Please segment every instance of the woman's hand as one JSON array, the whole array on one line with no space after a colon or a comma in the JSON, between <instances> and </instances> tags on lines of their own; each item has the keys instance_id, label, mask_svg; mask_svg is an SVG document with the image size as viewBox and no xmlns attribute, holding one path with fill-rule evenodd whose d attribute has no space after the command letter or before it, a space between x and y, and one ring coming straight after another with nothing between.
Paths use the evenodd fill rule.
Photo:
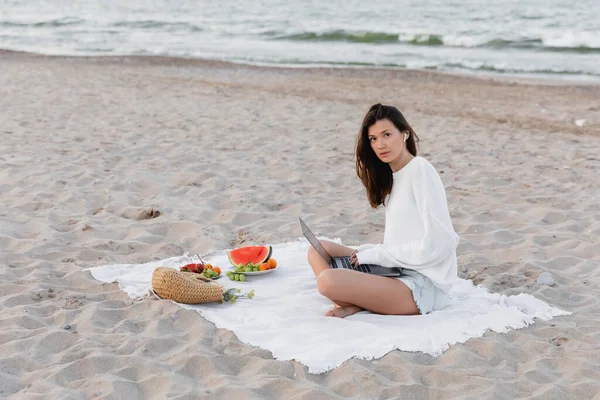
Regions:
<instances>
[{"instance_id":1,"label":"woman's hand","mask_svg":"<svg viewBox=\"0 0 600 400\"><path fill-rule=\"evenodd\" d=\"M357 256L357 250L354 250L350 257L350 263L354 266L352 267L356 268L360 265L359 264Z\"/></svg>"}]
</instances>

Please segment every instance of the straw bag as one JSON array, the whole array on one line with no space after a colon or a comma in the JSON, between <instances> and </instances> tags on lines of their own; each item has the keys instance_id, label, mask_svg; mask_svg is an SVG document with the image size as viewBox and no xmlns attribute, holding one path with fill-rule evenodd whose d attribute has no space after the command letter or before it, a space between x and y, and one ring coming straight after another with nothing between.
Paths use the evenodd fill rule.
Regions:
<instances>
[{"instance_id":1,"label":"straw bag","mask_svg":"<svg viewBox=\"0 0 600 400\"><path fill-rule=\"evenodd\" d=\"M197 273L183 272L177 271L176 269L164 267L158 267L153 271L152 278L152 287L155 293L162 298L172 300L179 303L192 304L223 301L223 285L213 281Z\"/></svg>"}]
</instances>

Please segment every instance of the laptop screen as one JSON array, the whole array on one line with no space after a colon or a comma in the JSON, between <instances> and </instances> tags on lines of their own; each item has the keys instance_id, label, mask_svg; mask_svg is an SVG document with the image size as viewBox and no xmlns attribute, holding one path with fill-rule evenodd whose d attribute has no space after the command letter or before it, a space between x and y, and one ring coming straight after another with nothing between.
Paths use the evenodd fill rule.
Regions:
<instances>
[{"instance_id":1,"label":"laptop screen","mask_svg":"<svg viewBox=\"0 0 600 400\"><path fill-rule=\"evenodd\" d=\"M333 259L321 243L304 222L300 217L299 219L303 234L310 243L317 251L323 258L329 265Z\"/></svg>"}]
</instances>

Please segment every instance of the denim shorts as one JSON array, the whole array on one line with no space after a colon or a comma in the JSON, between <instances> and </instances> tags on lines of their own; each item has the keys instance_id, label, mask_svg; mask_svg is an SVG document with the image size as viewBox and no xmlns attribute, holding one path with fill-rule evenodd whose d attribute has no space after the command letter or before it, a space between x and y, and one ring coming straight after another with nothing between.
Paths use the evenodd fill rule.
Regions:
<instances>
[{"instance_id":1,"label":"denim shorts","mask_svg":"<svg viewBox=\"0 0 600 400\"><path fill-rule=\"evenodd\" d=\"M411 270L403 269L403 277L397 278L407 285L411 290L416 304L421 314L424 315L436 310L442 309L450 304L450 297L440 289L435 286L431 280L417 271Z\"/></svg>"}]
</instances>

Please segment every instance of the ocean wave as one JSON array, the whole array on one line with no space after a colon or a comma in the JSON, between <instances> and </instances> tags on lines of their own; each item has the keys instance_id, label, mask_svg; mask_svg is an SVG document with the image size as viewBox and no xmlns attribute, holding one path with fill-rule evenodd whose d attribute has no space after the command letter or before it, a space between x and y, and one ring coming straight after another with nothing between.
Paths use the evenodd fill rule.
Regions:
<instances>
[{"instance_id":1,"label":"ocean wave","mask_svg":"<svg viewBox=\"0 0 600 400\"><path fill-rule=\"evenodd\" d=\"M425 67L425 69L440 70L461 70L487 72L505 74L520 74L543 75L555 75L559 76L564 75L574 75L594 77L600 77L600 73L594 73L578 70L555 69L539 68L524 69L510 68L502 68L490 65L474 63L465 63L457 62L455 63L446 63L436 66L431 66Z\"/></svg>"},{"instance_id":2,"label":"ocean wave","mask_svg":"<svg viewBox=\"0 0 600 400\"><path fill-rule=\"evenodd\" d=\"M340 42L361 43L380 44L403 43L421 46L440 46L444 44L441 36L435 35L415 35L407 40L401 40L398 33L376 32L367 31L361 32L352 32L344 30L335 30L324 32L306 32L295 34L280 34L277 32L268 32L264 34L272 39L277 40L304 41L327 42Z\"/></svg>"},{"instance_id":3,"label":"ocean wave","mask_svg":"<svg viewBox=\"0 0 600 400\"><path fill-rule=\"evenodd\" d=\"M185 22L172 22L153 20L140 20L138 21L121 21L111 24L112 27L126 28L141 29L166 29L168 30L173 29L184 30L192 32L200 32L204 30L196 25Z\"/></svg>"},{"instance_id":4,"label":"ocean wave","mask_svg":"<svg viewBox=\"0 0 600 400\"><path fill-rule=\"evenodd\" d=\"M359 67L376 68L405 68L408 66L403 63L387 63L381 64L372 62L344 61L316 60L307 60L291 58L285 59L278 59L267 62L264 61L259 63L259 65L277 65L310 67L315 66L340 67L354 67L361 68ZM255 61L251 59L236 59L235 61L252 63Z\"/></svg>"},{"instance_id":5,"label":"ocean wave","mask_svg":"<svg viewBox=\"0 0 600 400\"><path fill-rule=\"evenodd\" d=\"M433 63L424 60L420 61L394 63L394 62L379 63L375 62L354 62L334 61L323 59L308 60L295 58L286 58L260 62L259 65L282 65L303 67L322 66L332 67L367 68L416 69L440 71L458 71L478 73L489 73L501 75L539 75L563 77L574 76L586 77L596 80L600 77L600 72L597 73L575 69L571 70L567 69L535 68L520 68L502 67L480 62L474 62L464 61ZM253 63L256 61L251 58L233 60L238 62Z\"/></svg>"},{"instance_id":6,"label":"ocean wave","mask_svg":"<svg viewBox=\"0 0 600 400\"><path fill-rule=\"evenodd\" d=\"M86 21L80 18L74 17L62 17L64 18L53 19L44 21L32 22L3 21L0 21L0 27L59 27L73 25L77 25Z\"/></svg>"},{"instance_id":7,"label":"ocean wave","mask_svg":"<svg viewBox=\"0 0 600 400\"><path fill-rule=\"evenodd\" d=\"M600 47L591 47L583 45L563 46L555 46L546 44L543 39L506 40L504 39L493 39L475 47L501 49L508 49L512 48L517 49L521 49L545 51L555 52L576 53L600 53Z\"/></svg>"},{"instance_id":8,"label":"ocean wave","mask_svg":"<svg viewBox=\"0 0 600 400\"><path fill-rule=\"evenodd\" d=\"M304 41L335 42L370 43L376 44L379 43L389 43L398 42L398 34L394 34L379 32L350 32L342 30L333 31L318 33L320 32L305 32L297 34L279 35L275 32L268 33L273 36L272 39L279 40Z\"/></svg>"},{"instance_id":9,"label":"ocean wave","mask_svg":"<svg viewBox=\"0 0 600 400\"><path fill-rule=\"evenodd\" d=\"M426 46L441 46L445 44L441 36L435 35L416 35L411 39L407 42L413 45Z\"/></svg>"},{"instance_id":10,"label":"ocean wave","mask_svg":"<svg viewBox=\"0 0 600 400\"><path fill-rule=\"evenodd\" d=\"M595 80L600 78L600 72L596 73L580 70L557 69L545 68L519 68L501 67L478 62L450 62L435 64L424 62L394 63L358 62L343 62L324 60L305 60L292 58L263 63L265 65L273 64L278 65L303 66L321 66L342 67L357 68L364 67L368 68L417 69L441 71L455 71L491 73L501 75L505 74L516 75L534 75L559 76L575 76L588 77ZM252 60L244 59L239 61L252 63Z\"/></svg>"},{"instance_id":11,"label":"ocean wave","mask_svg":"<svg viewBox=\"0 0 600 400\"><path fill-rule=\"evenodd\" d=\"M582 44L576 40L562 41L566 43L559 45L553 44L557 41L546 38L531 38L518 40L499 38L484 41L476 36L445 37L439 34L427 34L407 35L384 32L354 32L343 30L335 30L323 32L305 32L294 34L284 34L272 31L263 33L268 39L277 40L319 42L341 42L375 44L399 44L419 46L441 46L451 48L486 48L502 50L507 49L518 49L551 52L580 53L600 53L600 47Z\"/></svg>"}]
</instances>

